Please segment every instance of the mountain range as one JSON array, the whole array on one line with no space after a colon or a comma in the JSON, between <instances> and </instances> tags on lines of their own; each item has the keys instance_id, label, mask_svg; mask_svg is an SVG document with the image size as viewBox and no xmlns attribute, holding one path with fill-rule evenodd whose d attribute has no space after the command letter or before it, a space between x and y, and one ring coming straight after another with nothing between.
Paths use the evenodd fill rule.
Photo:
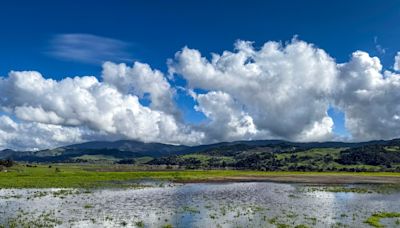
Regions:
<instances>
[{"instance_id":1,"label":"mountain range","mask_svg":"<svg viewBox=\"0 0 400 228\"><path fill-rule=\"evenodd\" d=\"M48 149L36 151L16 151L8 149L0 151L0 159L12 159L16 161L33 162L100 162L98 161L118 162L122 160L136 160L140 158L146 162L157 158L175 156L181 156L189 154L212 154L211 152L229 149L235 151L251 151L257 149L257 151L262 151L267 149L276 153L282 153L290 151L295 152L307 150L315 148L355 148L364 146L379 145L385 146L399 143L400 139L394 139L392 140L381 140L355 143L347 142L309 142L305 143L280 140L264 140L244 141L224 142L213 144L195 146L175 145L156 143L146 143L132 140L106 141L95 141L65 146L53 149Z\"/></svg>"}]
</instances>

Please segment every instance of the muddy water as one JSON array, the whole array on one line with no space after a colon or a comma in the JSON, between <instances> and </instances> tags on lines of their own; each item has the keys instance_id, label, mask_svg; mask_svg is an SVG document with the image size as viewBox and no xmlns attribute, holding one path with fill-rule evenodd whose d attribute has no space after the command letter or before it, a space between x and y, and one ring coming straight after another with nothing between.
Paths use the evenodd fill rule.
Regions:
<instances>
[{"instance_id":1,"label":"muddy water","mask_svg":"<svg viewBox=\"0 0 400 228\"><path fill-rule=\"evenodd\" d=\"M22 225L29 224L34 226L63 227L159 227L167 226L178 227L273 227L279 224L284 224L293 227L300 224L309 227L366 227L365 220L372 214L379 211L400 212L400 192L380 193L359 193L331 192L313 187L313 191L307 191L308 187L300 184L288 184L261 182L253 183L209 183L173 185L169 184L156 185L139 189L98 189L94 190L72 189L0 189L0 222L3 226ZM381 222L390 226L396 226L396 219L385 219Z\"/></svg>"}]
</instances>

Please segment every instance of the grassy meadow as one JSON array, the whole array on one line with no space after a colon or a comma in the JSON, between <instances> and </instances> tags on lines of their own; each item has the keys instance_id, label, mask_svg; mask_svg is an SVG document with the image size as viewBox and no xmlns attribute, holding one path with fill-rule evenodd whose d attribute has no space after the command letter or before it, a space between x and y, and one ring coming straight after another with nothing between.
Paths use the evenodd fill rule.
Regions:
<instances>
[{"instance_id":1,"label":"grassy meadow","mask_svg":"<svg viewBox=\"0 0 400 228\"><path fill-rule=\"evenodd\" d=\"M274 172L256 171L232 170L160 170L156 171L150 170L137 170L139 167L128 165L77 165L71 164L33 165L35 166L19 164L8 169L7 172L0 172L0 188L49 188L54 187L67 188L118 187L122 187L139 180L159 180L177 182L196 182L219 181L227 181L231 180L242 181L258 181L267 180L272 181L293 182L305 180L323 180L329 178L336 180L353 178L359 181L370 178L376 178L373 180L388 179L393 182L400 182L400 173L384 172L359 172L355 173L343 172L298 172L278 171Z\"/></svg>"}]
</instances>

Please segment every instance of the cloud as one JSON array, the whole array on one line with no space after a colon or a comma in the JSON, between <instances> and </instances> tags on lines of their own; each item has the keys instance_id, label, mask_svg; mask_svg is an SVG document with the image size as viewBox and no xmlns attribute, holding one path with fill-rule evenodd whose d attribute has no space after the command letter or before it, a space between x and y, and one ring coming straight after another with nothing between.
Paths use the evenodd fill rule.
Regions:
<instances>
[{"instance_id":1,"label":"cloud","mask_svg":"<svg viewBox=\"0 0 400 228\"><path fill-rule=\"evenodd\" d=\"M19 150L34 150L54 147L72 143L76 143L84 141L85 139L84 135L89 136L90 132L80 128L66 127L58 125L45 124L34 122L25 122L17 123L9 117L5 115L0 115L0 148L9 148ZM86 138L87 141L90 138Z\"/></svg>"},{"instance_id":2,"label":"cloud","mask_svg":"<svg viewBox=\"0 0 400 228\"><path fill-rule=\"evenodd\" d=\"M103 63L103 70L102 75L104 82L115 86L121 93L128 94L134 94L143 99L148 93L151 101L150 107L156 110L163 111L170 114L178 115L178 113L173 98L175 91L170 85L163 74L157 70L152 70L149 65L138 62L135 62L131 68L125 64L117 64L110 62Z\"/></svg>"},{"instance_id":3,"label":"cloud","mask_svg":"<svg viewBox=\"0 0 400 228\"><path fill-rule=\"evenodd\" d=\"M339 73L338 79L339 83L336 89L335 98L336 104L345 114L345 123L353 138L357 140L388 139L400 136L400 75L387 71L382 72L382 66L378 57L371 57L367 52L357 51L352 54L352 57L349 62L338 65Z\"/></svg>"},{"instance_id":4,"label":"cloud","mask_svg":"<svg viewBox=\"0 0 400 228\"><path fill-rule=\"evenodd\" d=\"M329 98L333 92L337 73L335 61L324 51L302 41L294 39L289 43L285 45L275 42L267 42L258 50L253 47L251 42L239 41L235 44L235 52L225 51L221 54L213 54L210 60L203 57L199 51L185 47L175 55L175 59L170 61L169 69L170 73L181 75L188 83L189 88L207 90L207 94L197 96L198 109L206 114L211 120L210 127L218 130L218 136L213 135L217 141L230 139L232 134L237 138L255 138L268 136L272 138L280 138L294 140L324 140L332 137L332 122L327 114L327 110L329 106ZM318 133L311 137L310 132Z\"/></svg>"},{"instance_id":5,"label":"cloud","mask_svg":"<svg viewBox=\"0 0 400 228\"><path fill-rule=\"evenodd\" d=\"M69 60L86 63L93 64L100 64L106 61L128 61L132 59L130 55L126 51L130 44L126 42L120 40L89 34L59 34L54 37L51 41L51 45L50 49L48 53L53 56L65 60Z\"/></svg>"},{"instance_id":6,"label":"cloud","mask_svg":"<svg viewBox=\"0 0 400 228\"><path fill-rule=\"evenodd\" d=\"M223 141L261 139L282 139L300 141L323 141L341 138L333 132L334 122L327 112L331 107L344 113L346 128L354 141L400 137L400 74L383 69L380 59L362 51L355 51L348 62L338 63L327 53L314 45L295 38L285 43L270 41L257 48L249 41L236 41L233 51L224 51L207 58L198 50L185 47L176 53L173 59L168 60L168 77L180 77L187 82L184 88L196 103L193 109L204 114L205 120L197 124L186 124L175 101L178 87L170 83L164 73L143 63L136 62L131 66L109 62L104 62L101 79L91 76L67 77L61 80L46 79L37 71L12 71L5 77L0 77L0 119L0 148L39 149L91 140L135 139L143 141L190 145ZM400 53L395 58L394 70L399 71ZM142 105L142 99L147 100L149 104Z\"/></svg>"},{"instance_id":7,"label":"cloud","mask_svg":"<svg viewBox=\"0 0 400 228\"><path fill-rule=\"evenodd\" d=\"M395 62L393 67L395 71L400 71L400 52L397 52L397 55L395 57Z\"/></svg>"},{"instance_id":8,"label":"cloud","mask_svg":"<svg viewBox=\"0 0 400 228\"><path fill-rule=\"evenodd\" d=\"M327 113L328 106L337 108L345 113L345 125L354 140L388 139L400 136L400 76L390 71L383 71L379 58L370 57L368 53L360 51L354 52L350 61L339 65L325 51L305 42L294 39L285 45L275 42L267 42L259 49L255 49L251 42L239 41L235 44L235 52L225 51L221 54L212 54L210 61L197 50L185 47L175 55L175 59L169 61L169 72L187 79L189 90L201 89L207 93L198 95L192 91L193 96L198 103L197 109L205 114L209 120L206 126L207 136L217 141L230 139L277 138L302 141L319 141L339 138L333 132L334 122ZM397 55L394 69L398 69L400 55Z\"/></svg>"},{"instance_id":9,"label":"cloud","mask_svg":"<svg viewBox=\"0 0 400 228\"><path fill-rule=\"evenodd\" d=\"M255 125L254 125L252 117L243 111L238 103L228 94L220 91L216 92L213 91L206 94L202 94L196 95L196 99L199 104L194 108L198 111L203 112L210 121L206 126L202 126L204 131L207 132L208 141L217 141L247 139L252 138L260 134L257 130Z\"/></svg>"},{"instance_id":10,"label":"cloud","mask_svg":"<svg viewBox=\"0 0 400 228\"><path fill-rule=\"evenodd\" d=\"M378 38L376 35L374 38L375 50L376 50L378 54L383 55L386 53L387 49L387 48L382 47L382 45L378 42Z\"/></svg>"},{"instance_id":11,"label":"cloud","mask_svg":"<svg viewBox=\"0 0 400 228\"><path fill-rule=\"evenodd\" d=\"M172 95L166 88L156 89L157 85L165 86L166 81L160 80L159 85L154 81L153 88L148 90L152 101L156 104L154 108L141 105L138 96L133 93L123 93L113 84L98 81L95 77L89 76L66 78L60 81L44 78L40 73L32 71L14 72L14 71L0 81L0 87L6 89L0 91L0 96L4 98L0 103L2 107L20 120L27 122L40 123L46 125L56 125L62 128L67 127L86 128L92 131L106 134L114 138L123 138L134 139L149 142L179 143L192 144L201 140L202 134L195 131L176 120L172 114L163 111L158 106L158 90ZM139 66L144 67L144 65L136 63L133 69ZM155 77L150 72L147 77ZM141 91L146 88L136 87ZM105 69L109 66L106 64Z\"/></svg>"}]
</instances>

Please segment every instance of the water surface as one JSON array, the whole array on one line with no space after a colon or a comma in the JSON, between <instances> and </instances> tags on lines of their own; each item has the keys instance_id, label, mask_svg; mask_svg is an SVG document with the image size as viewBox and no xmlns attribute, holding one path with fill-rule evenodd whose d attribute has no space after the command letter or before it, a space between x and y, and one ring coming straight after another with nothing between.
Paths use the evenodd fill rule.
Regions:
<instances>
[{"instance_id":1,"label":"water surface","mask_svg":"<svg viewBox=\"0 0 400 228\"><path fill-rule=\"evenodd\" d=\"M0 223L6 226L11 224L33 224L53 227L161 227L165 226L180 227L273 227L279 225L287 225L292 228L298 225L305 225L309 227L363 227L367 226L364 222L371 214L381 211L400 212L400 192L381 193L333 192L324 190L323 186L317 187L311 187L300 184L290 184L263 182L251 182L247 183L215 183L171 184L167 183L139 189L97 189L93 190L75 189L0 189ZM390 226L395 226L396 219L383 219L383 223Z\"/></svg>"}]
</instances>

